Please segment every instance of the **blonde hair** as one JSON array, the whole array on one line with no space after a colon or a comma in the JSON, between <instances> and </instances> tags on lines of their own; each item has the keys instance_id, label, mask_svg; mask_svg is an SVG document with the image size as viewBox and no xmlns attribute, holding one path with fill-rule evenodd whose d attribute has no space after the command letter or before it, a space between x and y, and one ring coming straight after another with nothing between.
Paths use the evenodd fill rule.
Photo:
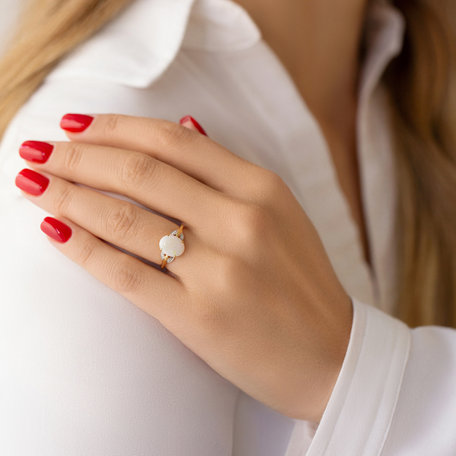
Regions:
<instances>
[{"instance_id":1,"label":"blonde hair","mask_svg":"<svg viewBox=\"0 0 456 456\"><path fill-rule=\"evenodd\" d=\"M456 16L456 8L453 1L434 3L430 0L392 0L405 16L407 25L403 52L389 65L384 77L393 101L392 119L397 141L396 160L399 195L397 222L398 245L395 253L398 265L396 315L412 327L427 324L456 326L456 267L455 262L456 230L456 211L454 206L456 199L456 120L455 74L456 52L452 47L456 42L455 25L448 22ZM133 0L33 0L25 10L17 32L7 52L0 62L0 136L18 110L39 86L45 77L69 51L88 38Z\"/></svg>"},{"instance_id":2,"label":"blonde hair","mask_svg":"<svg viewBox=\"0 0 456 456\"><path fill-rule=\"evenodd\" d=\"M392 116L396 133L397 150L395 154L399 193L399 199L396 230L399 236L399 242L397 248L398 274L397 316L412 327L425 324L434 324L456 327L456 81L456 23L448 22L456 17L456 8L453 1L395 0L395 4L403 12L407 24L403 51L388 68L385 77L394 105Z\"/></svg>"}]
</instances>

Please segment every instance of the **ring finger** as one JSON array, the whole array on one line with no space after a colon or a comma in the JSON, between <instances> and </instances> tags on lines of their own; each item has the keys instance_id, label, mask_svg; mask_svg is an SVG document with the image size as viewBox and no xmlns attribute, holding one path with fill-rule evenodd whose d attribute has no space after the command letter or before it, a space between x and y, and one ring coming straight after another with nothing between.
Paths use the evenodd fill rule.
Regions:
<instances>
[{"instance_id":1,"label":"ring finger","mask_svg":"<svg viewBox=\"0 0 456 456\"><path fill-rule=\"evenodd\" d=\"M132 203L108 196L93 190L70 183L63 179L44 173L39 173L28 169L20 171L16 179L16 185L24 192L24 196L38 206L56 216L62 216L69 219L98 237L135 255L155 264L161 264L162 260L160 255L159 240L178 228L176 224L161 216L155 214ZM179 260L168 264L167 268L180 276L185 269L186 259L189 255L187 250ZM192 230L187 228L184 232L185 239L194 251L201 251L201 248L195 248L198 241Z\"/></svg>"}]
</instances>

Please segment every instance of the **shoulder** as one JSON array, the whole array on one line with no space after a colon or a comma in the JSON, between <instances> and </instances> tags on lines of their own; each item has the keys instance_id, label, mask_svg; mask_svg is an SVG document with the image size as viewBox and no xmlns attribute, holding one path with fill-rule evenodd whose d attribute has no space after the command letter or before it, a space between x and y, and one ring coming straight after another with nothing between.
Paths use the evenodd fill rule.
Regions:
<instances>
[{"instance_id":1,"label":"shoulder","mask_svg":"<svg viewBox=\"0 0 456 456\"><path fill-rule=\"evenodd\" d=\"M13 177L23 164L16 151L23 140L33 138L39 140L67 140L59 126L59 119L67 112L116 112L134 115L165 117L167 113L171 118L175 113L168 113L167 102L155 88L156 82L174 60L183 41L194 0L135 0L121 14L68 54L44 80L40 86L14 116L0 142L0 167ZM144 96L145 87L153 88Z\"/></svg>"},{"instance_id":2,"label":"shoulder","mask_svg":"<svg viewBox=\"0 0 456 456\"><path fill-rule=\"evenodd\" d=\"M209 59L212 53L237 51L247 49L260 39L260 33L251 19L237 4L230 0L135 0L116 18L68 54L48 76L15 116L0 143L0 154L11 159L11 170L20 165L17 156L7 151L15 149L22 140L33 138L39 140L66 140L58 126L60 117L67 112L115 112L133 115L166 118L174 121L184 114L185 106L199 106L197 96L187 90L188 71L204 71L214 65L201 67L201 60L193 60L193 51L203 51ZM177 60L180 53L187 55L179 64Z\"/></svg>"},{"instance_id":3,"label":"shoulder","mask_svg":"<svg viewBox=\"0 0 456 456\"><path fill-rule=\"evenodd\" d=\"M1 141L2 150L11 140L17 142L17 136L30 135L54 137L64 139L58 127L60 116L68 111L83 112L130 112L136 114L133 108L136 103L138 90L152 85L166 70L176 57L184 37L192 8L196 0L134 0L120 14L91 37L72 50L45 78L40 86L21 108L12 120Z\"/></svg>"}]
</instances>

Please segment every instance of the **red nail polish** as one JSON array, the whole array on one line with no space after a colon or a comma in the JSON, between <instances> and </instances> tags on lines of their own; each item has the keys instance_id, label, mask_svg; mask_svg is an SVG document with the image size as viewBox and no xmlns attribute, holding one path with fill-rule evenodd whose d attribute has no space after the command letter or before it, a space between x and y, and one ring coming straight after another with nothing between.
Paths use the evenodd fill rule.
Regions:
<instances>
[{"instance_id":1,"label":"red nail polish","mask_svg":"<svg viewBox=\"0 0 456 456\"><path fill-rule=\"evenodd\" d=\"M42 222L40 226L41 230L47 235L53 239L59 242L63 243L69 240L72 234L72 231L70 227L62 222L54 218L50 217L46 217Z\"/></svg>"},{"instance_id":2,"label":"red nail polish","mask_svg":"<svg viewBox=\"0 0 456 456\"><path fill-rule=\"evenodd\" d=\"M182 125L183 124L189 121L191 122L200 133L206 136L208 136L204 129L201 126L194 118L188 115L180 119L179 123Z\"/></svg>"},{"instance_id":3,"label":"red nail polish","mask_svg":"<svg viewBox=\"0 0 456 456\"><path fill-rule=\"evenodd\" d=\"M20 156L24 159L32 162L41 163L39 164L45 163L48 159L53 150L54 146L48 143L39 141L24 141L20 147L19 152Z\"/></svg>"},{"instance_id":4,"label":"red nail polish","mask_svg":"<svg viewBox=\"0 0 456 456\"><path fill-rule=\"evenodd\" d=\"M43 194L47 187L49 183L49 179L33 170L25 168L17 174L15 181L16 186L26 192L30 194L35 196Z\"/></svg>"},{"instance_id":5,"label":"red nail polish","mask_svg":"<svg viewBox=\"0 0 456 456\"><path fill-rule=\"evenodd\" d=\"M79 114L65 114L62 118L60 122L60 127L65 130L71 132L82 132L93 122L93 117L91 116Z\"/></svg>"}]
</instances>

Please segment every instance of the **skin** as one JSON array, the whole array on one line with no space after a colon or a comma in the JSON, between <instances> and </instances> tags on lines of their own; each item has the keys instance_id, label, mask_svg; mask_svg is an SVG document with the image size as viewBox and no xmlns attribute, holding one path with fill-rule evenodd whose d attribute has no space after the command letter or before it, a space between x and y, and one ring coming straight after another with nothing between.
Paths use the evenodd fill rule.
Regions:
<instances>
[{"instance_id":1,"label":"skin","mask_svg":"<svg viewBox=\"0 0 456 456\"><path fill-rule=\"evenodd\" d=\"M370 252L365 221L361 200L361 188L356 149L356 128L358 81L361 63L359 53L363 24L368 0L235 0L239 5L245 8L260 29L264 39L274 51L289 73L306 104L318 122L329 148L341 189L344 193L359 231L360 239L363 247L365 261L370 264Z\"/></svg>"},{"instance_id":2,"label":"skin","mask_svg":"<svg viewBox=\"0 0 456 456\"><path fill-rule=\"evenodd\" d=\"M319 422L340 372L349 341L353 316L352 302L338 280L316 230L286 184L276 174L242 159L217 143L195 131L191 124L182 126L165 120L113 115L98 115L83 133L67 133L71 142L53 142L54 150L45 164L27 162L29 166L49 178L50 183L42 195L34 196L22 192L25 197L71 227L72 235L65 244L50 240L55 247L90 273L156 319L222 376L259 401L289 417ZM158 240L178 227L174 222L139 206L77 185L72 182L124 195L149 208L183 222L186 251L167 266L168 273L114 248L103 240L136 254L155 264L161 263Z\"/></svg>"}]
</instances>

